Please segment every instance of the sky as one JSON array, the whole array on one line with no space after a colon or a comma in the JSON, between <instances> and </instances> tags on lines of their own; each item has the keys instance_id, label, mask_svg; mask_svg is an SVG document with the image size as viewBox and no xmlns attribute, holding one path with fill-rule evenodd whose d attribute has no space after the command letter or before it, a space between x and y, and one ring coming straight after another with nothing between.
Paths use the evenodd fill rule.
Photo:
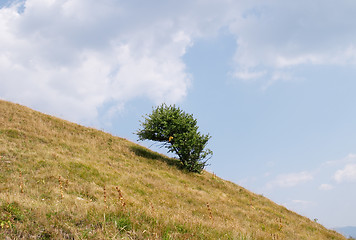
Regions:
<instances>
[{"instance_id":1,"label":"sky","mask_svg":"<svg viewBox=\"0 0 356 240\"><path fill-rule=\"evenodd\" d=\"M328 227L356 226L356 61L356 2L349 0L332 1L238 0L127 1L117 0L0 0L0 98L27 106L42 112L84 125L93 127L136 142L142 116L151 112L153 107L162 103L175 104L188 113L192 113L197 120L200 131L212 135L208 146L214 153L207 170L270 199ZM154 150L165 151L148 142L138 142Z\"/></svg>"}]
</instances>

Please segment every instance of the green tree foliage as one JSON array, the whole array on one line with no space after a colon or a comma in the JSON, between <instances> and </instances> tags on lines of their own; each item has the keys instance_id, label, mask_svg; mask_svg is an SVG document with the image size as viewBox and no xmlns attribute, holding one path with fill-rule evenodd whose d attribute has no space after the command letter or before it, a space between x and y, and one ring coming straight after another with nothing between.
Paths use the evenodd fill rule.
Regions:
<instances>
[{"instance_id":1,"label":"green tree foliage","mask_svg":"<svg viewBox=\"0 0 356 240\"><path fill-rule=\"evenodd\" d=\"M151 140L160 142L171 152L177 154L184 168L192 172L201 172L207 164L207 162L212 155L212 151L205 148L210 138L209 134L204 135L198 131L197 120L193 118L193 115L186 113L174 105L168 107L165 103L160 106L154 108L151 114L146 115L144 122L141 122L142 129L137 132L139 140Z\"/></svg>"}]
</instances>

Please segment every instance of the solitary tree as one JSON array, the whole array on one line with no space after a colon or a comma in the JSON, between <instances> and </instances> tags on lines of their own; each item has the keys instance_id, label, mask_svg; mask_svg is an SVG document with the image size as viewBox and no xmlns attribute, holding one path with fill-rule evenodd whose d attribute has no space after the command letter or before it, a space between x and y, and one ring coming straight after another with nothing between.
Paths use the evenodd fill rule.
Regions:
<instances>
[{"instance_id":1,"label":"solitary tree","mask_svg":"<svg viewBox=\"0 0 356 240\"><path fill-rule=\"evenodd\" d=\"M142 129L137 132L139 140L151 140L160 142L171 152L177 154L184 168L192 172L201 172L207 164L207 161L212 157L212 151L205 148L210 138L209 134L206 135L202 134L198 131L197 120L193 118L193 115L187 114L174 105L172 106L168 106L164 104L155 108L151 114L146 115L144 122L141 122Z\"/></svg>"}]
</instances>

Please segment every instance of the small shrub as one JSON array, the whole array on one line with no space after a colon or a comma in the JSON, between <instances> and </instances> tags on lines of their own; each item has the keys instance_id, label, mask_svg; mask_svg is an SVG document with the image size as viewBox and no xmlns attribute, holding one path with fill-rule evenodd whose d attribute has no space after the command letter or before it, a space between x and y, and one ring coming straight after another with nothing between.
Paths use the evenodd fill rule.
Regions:
<instances>
[{"instance_id":1,"label":"small shrub","mask_svg":"<svg viewBox=\"0 0 356 240\"><path fill-rule=\"evenodd\" d=\"M212 155L212 151L205 148L210 138L209 134L206 135L202 134L198 131L197 120L193 118L193 116L184 112L179 108L174 105L170 106L163 104L152 110L154 111L146 117L144 122L141 123L143 128L137 132L139 140L149 140L161 142L169 151L177 154L184 168L192 172L201 172L207 164L207 162Z\"/></svg>"}]
</instances>

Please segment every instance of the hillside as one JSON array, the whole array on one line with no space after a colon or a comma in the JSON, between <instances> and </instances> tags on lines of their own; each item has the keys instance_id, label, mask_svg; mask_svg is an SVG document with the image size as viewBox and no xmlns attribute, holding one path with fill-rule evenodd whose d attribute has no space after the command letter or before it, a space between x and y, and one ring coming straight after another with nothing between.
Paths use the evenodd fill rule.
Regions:
<instances>
[{"instance_id":1,"label":"hillside","mask_svg":"<svg viewBox=\"0 0 356 240\"><path fill-rule=\"evenodd\" d=\"M261 195L257 195L235 184L224 180L210 173L194 174L179 170L179 162L149 150L139 145L92 128L88 128L37 112L19 105L0 100L0 239L21 239L345 239L343 236L291 211L274 203Z\"/></svg>"}]
</instances>

